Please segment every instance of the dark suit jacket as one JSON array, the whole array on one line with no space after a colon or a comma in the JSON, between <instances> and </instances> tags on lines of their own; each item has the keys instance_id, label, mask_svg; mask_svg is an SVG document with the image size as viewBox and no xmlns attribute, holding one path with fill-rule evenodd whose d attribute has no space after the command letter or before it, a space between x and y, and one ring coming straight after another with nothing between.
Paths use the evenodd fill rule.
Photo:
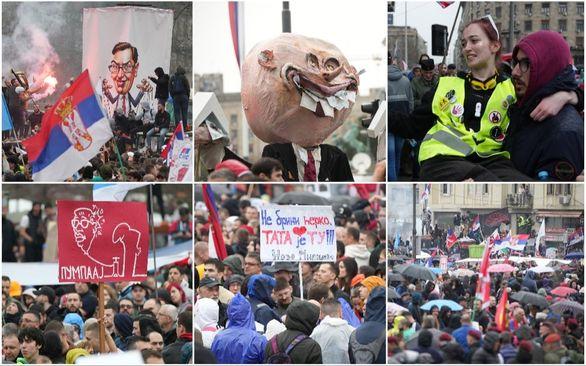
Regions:
<instances>
[{"instance_id":1,"label":"dark suit jacket","mask_svg":"<svg viewBox=\"0 0 586 366\"><path fill-rule=\"evenodd\" d=\"M347 155L337 147L325 144L320 144L321 154L320 170L318 174L318 181L345 182L354 182ZM285 181L299 181L296 159L293 148L291 143L266 145L261 156L274 158L280 161L283 166L283 177Z\"/></svg>"}]
</instances>

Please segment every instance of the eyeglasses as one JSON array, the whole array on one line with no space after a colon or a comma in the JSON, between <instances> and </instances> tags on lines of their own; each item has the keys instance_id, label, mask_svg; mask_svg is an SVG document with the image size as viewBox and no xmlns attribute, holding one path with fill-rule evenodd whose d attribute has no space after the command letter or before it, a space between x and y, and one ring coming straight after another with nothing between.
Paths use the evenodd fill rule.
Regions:
<instances>
[{"instance_id":1,"label":"eyeglasses","mask_svg":"<svg viewBox=\"0 0 586 366\"><path fill-rule=\"evenodd\" d=\"M118 73L120 69L122 69L124 73L129 73L133 71L134 65L130 63L130 61L122 65L119 64L114 61L113 60L108 68L111 73Z\"/></svg>"},{"instance_id":2,"label":"eyeglasses","mask_svg":"<svg viewBox=\"0 0 586 366\"><path fill-rule=\"evenodd\" d=\"M512 65L513 69L518 65L521 72L524 73L525 73L530 70L530 68L531 64L529 59L527 58L526 58L519 60L515 58L513 58L512 61Z\"/></svg>"},{"instance_id":3,"label":"eyeglasses","mask_svg":"<svg viewBox=\"0 0 586 366\"><path fill-rule=\"evenodd\" d=\"M495 23L491 15L487 15L481 18L482 19L487 19L490 23L492 27L495 31L497 35L497 40L500 40L500 35Z\"/></svg>"}]
</instances>

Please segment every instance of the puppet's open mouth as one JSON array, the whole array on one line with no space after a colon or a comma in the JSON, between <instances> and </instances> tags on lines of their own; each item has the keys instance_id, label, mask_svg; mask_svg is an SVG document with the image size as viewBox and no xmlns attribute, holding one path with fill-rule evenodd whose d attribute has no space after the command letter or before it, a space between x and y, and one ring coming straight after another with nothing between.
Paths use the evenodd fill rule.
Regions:
<instances>
[{"instance_id":1,"label":"puppet's open mouth","mask_svg":"<svg viewBox=\"0 0 586 366\"><path fill-rule=\"evenodd\" d=\"M355 101L357 89L357 81L353 78L345 82L337 84L333 84L326 81L318 75L313 73L306 73L289 63L283 66L281 70L281 77L292 85L294 85L301 94L300 106L305 108L313 112L319 117L334 117L334 111L349 108Z\"/></svg>"}]
</instances>

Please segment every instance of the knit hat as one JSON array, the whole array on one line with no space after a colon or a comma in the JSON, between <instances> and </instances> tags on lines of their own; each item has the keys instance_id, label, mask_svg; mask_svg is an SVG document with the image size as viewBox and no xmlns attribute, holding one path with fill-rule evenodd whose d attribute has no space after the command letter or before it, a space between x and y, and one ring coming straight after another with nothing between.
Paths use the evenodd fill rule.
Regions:
<instances>
[{"instance_id":1,"label":"knit hat","mask_svg":"<svg viewBox=\"0 0 586 366\"><path fill-rule=\"evenodd\" d=\"M549 335L545 338L544 343L549 343L547 344L555 343L561 341L561 338L559 334L555 333Z\"/></svg>"},{"instance_id":2,"label":"knit hat","mask_svg":"<svg viewBox=\"0 0 586 366\"><path fill-rule=\"evenodd\" d=\"M236 177L240 177L245 174L250 172L250 169L240 161L233 159L229 159L219 163L215 166L215 170L226 169L227 169L233 172L236 176Z\"/></svg>"},{"instance_id":3,"label":"knit hat","mask_svg":"<svg viewBox=\"0 0 586 366\"><path fill-rule=\"evenodd\" d=\"M369 292L370 293L374 287L380 286L383 287L385 286L385 281L379 277L377 276L370 276L361 281L361 284L367 288Z\"/></svg>"},{"instance_id":4,"label":"knit hat","mask_svg":"<svg viewBox=\"0 0 586 366\"><path fill-rule=\"evenodd\" d=\"M421 67L423 71L430 71L434 70L435 67L434 60L432 59L421 60Z\"/></svg>"},{"instance_id":5,"label":"knit hat","mask_svg":"<svg viewBox=\"0 0 586 366\"><path fill-rule=\"evenodd\" d=\"M468 331L468 335L474 338L479 341L481 340L482 336L481 332L475 329L472 329Z\"/></svg>"},{"instance_id":6,"label":"knit hat","mask_svg":"<svg viewBox=\"0 0 586 366\"><path fill-rule=\"evenodd\" d=\"M353 287L360 283L365 279L365 275L363 274L359 274L355 276L354 276L352 280L351 281L351 287Z\"/></svg>"},{"instance_id":7,"label":"knit hat","mask_svg":"<svg viewBox=\"0 0 586 366\"><path fill-rule=\"evenodd\" d=\"M439 338L440 342L451 342L452 340L452 336L450 334L446 333L442 333Z\"/></svg>"},{"instance_id":8,"label":"knit hat","mask_svg":"<svg viewBox=\"0 0 586 366\"><path fill-rule=\"evenodd\" d=\"M524 96L520 101L521 106L536 92L552 80L563 70L570 64L571 56L569 45L564 39L562 35L556 32L543 30L532 33L521 39L513 51L512 58L516 59L519 50L522 50L527 56L530 62L530 77L526 92Z\"/></svg>"},{"instance_id":9,"label":"knit hat","mask_svg":"<svg viewBox=\"0 0 586 366\"><path fill-rule=\"evenodd\" d=\"M524 340L519 343L519 345L515 363L531 363L532 359L532 351L533 347L531 342L526 340Z\"/></svg>"}]
</instances>

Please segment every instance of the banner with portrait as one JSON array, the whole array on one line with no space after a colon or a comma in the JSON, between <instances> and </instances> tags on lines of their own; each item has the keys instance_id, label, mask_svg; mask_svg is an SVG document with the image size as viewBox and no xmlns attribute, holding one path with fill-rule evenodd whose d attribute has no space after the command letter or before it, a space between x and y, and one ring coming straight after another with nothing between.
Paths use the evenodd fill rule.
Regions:
<instances>
[{"instance_id":1,"label":"banner with portrait","mask_svg":"<svg viewBox=\"0 0 586 366\"><path fill-rule=\"evenodd\" d=\"M83 46L82 69L88 69L93 86L107 116L111 119L116 109L127 116L132 111L137 114L144 108L155 110L157 101L154 97L156 84L147 77L155 75L154 69L161 67L165 73L169 74L172 40L173 10L146 7L119 6L102 8L83 8Z\"/></svg>"}]
</instances>

